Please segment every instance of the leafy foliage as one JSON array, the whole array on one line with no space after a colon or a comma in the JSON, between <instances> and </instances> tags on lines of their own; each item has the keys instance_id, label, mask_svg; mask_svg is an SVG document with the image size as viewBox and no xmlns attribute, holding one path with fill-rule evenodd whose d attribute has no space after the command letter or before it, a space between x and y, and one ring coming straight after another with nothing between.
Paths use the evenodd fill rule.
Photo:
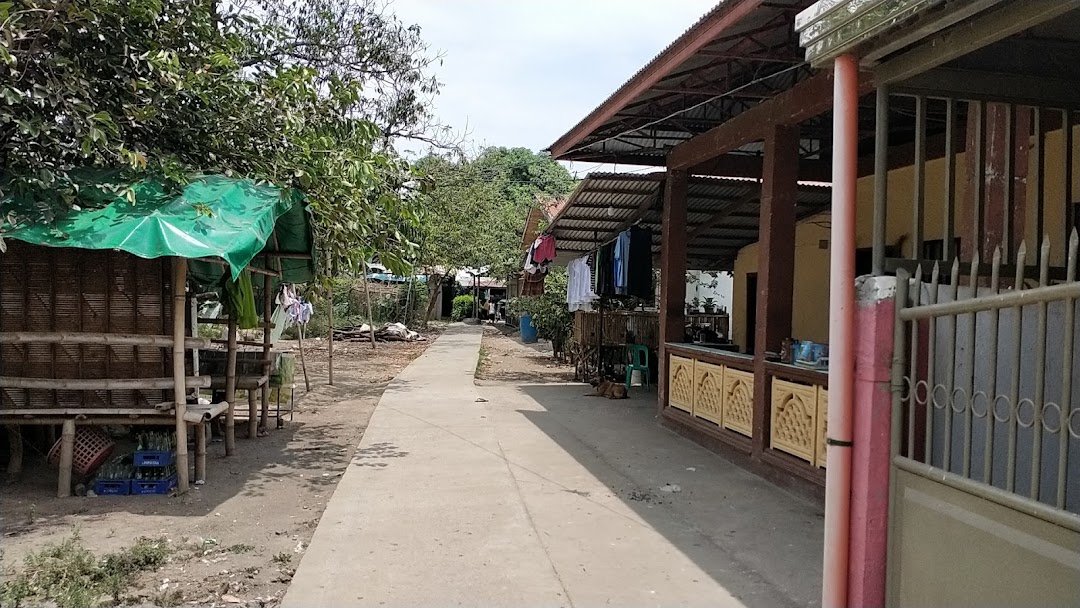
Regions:
<instances>
[{"instance_id":1,"label":"leafy foliage","mask_svg":"<svg viewBox=\"0 0 1080 608\"><path fill-rule=\"evenodd\" d=\"M460 321L466 318L472 317L474 313L474 305L475 299L473 295L461 295L454 297L452 305L451 317L453 321Z\"/></svg>"},{"instance_id":2,"label":"leafy foliage","mask_svg":"<svg viewBox=\"0 0 1080 608\"><path fill-rule=\"evenodd\" d=\"M430 118L425 98L437 92L439 84L424 75L430 61L417 28L401 25L379 0L265 0L242 2L211 0L15 0L0 3L0 200L13 195L35 202L33 215L7 218L8 223L54 221L74 206L94 205L94 198L81 190L77 172L84 167L117 170L111 189L120 192L140 173L155 172L180 187L192 174L217 173L269 180L281 186L298 187L307 195L326 269L352 268L375 255L397 273L415 253L414 234L419 218L414 188L417 176L389 147L390 138L419 132Z\"/></svg>"},{"instance_id":3,"label":"leafy foliage","mask_svg":"<svg viewBox=\"0 0 1080 608\"><path fill-rule=\"evenodd\" d=\"M529 314L540 338L551 340L556 355L565 352L565 346L573 331L573 317L566 305L567 282L568 278L564 268L551 268L545 281L543 294L539 296L523 296L510 300L508 309L512 315Z\"/></svg>"},{"instance_id":4,"label":"leafy foliage","mask_svg":"<svg viewBox=\"0 0 1080 608\"><path fill-rule=\"evenodd\" d=\"M97 605L101 597L110 596L116 602L139 572L153 570L164 564L170 552L168 544L164 539L139 538L131 548L98 558L83 545L77 533L59 544L48 545L43 550L26 556L23 572L0 586L0 599L5 606L18 606L26 600L40 601L51 600L61 608L83 608Z\"/></svg>"},{"instance_id":5,"label":"leafy foliage","mask_svg":"<svg viewBox=\"0 0 1080 608\"><path fill-rule=\"evenodd\" d=\"M450 270L466 268L486 268L488 276L505 277L519 269L521 253L519 249L522 228L529 211L540 199L565 196L573 189L574 179L563 167L549 157L521 148L487 148L474 158L449 155L431 155L417 162L417 168L425 173L430 187L422 196L424 207L420 236L422 242L419 262L425 268L439 267Z\"/></svg>"}]
</instances>

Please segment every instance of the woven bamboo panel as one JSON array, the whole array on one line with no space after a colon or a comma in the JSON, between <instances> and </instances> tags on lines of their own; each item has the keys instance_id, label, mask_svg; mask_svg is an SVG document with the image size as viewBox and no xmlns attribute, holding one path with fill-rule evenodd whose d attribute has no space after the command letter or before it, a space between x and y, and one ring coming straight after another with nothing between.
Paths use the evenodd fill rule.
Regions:
<instances>
[{"instance_id":1,"label":"woven bamboo panel","mask_svg":"<svg viewBox=\"0 0 1080 608\"><path fill-rule=\"evenodd\" d=\"M752 373L733 369L729 367L724 370L723 384L724 388L722 427L726 428L748 436L754 435L752 429L754 394L754 377Z\"/></svg>"},{"instance_id":2,"label":"woven bamboo panel","mask_svg":"<svg viewBox=\"0 0 1080 608\"><path fill-rule=\"evenodd\" d=\"M725 367L700 361L695 361L694 368L694 401L692 415L722 425L724 389L723 380Z\"/></svg>"},{"instance_id":3,"label":"woven bamboo panel","mask_svg":"<svg viewBox=\"0 0 1080 608\"><path fill-rule=\"evenodd\" d=\"M826 461L826 443L827 421L827 415L829 394L828 389L818 386L817 389L817 427L818 431L815 454L815 463L817 467L825 467Z\"/></svg>"},{"instance_id":4,"label":"woven bamboo panel","mask_svg":"<svg viewBox=\"0 0 1080 608\"><path fill-rule=\"evenodd\" d=\"M773 448L781 450L813 463L816 459L816 450L817 436L819 429L817 425L817 387L787 381L774 378L772 382L771 417L771 444Z\"/></svg>"},{"instance_id":5,"label":"woven bamboo panel","mask_svg":"<svg viewBox=\"0 0 1080 608\"><path fill-rule=\"evenodd\" d=\"M628 338L632 337L633 343L644 345L654 350L659 348L659 325L657 312L603 311L603 339L605 345L619 345L628 343ZM598 343L600 324L600 312L591 312L579 311L574 314L574 338L578 344L588 347L593 347Z\"/></svg>"},{"instance_id":6,"label":"woven bamboo panel","mask_svg":"<svg viewBox=\"0 0 1080 608\"><path fill-rule=\"evenodd\" d=\"M694 389L694 360L674 355L669 357L669 380L668 389L670 406L692 413L693 409Z\"/></svg>"},{"instance_id":7,"label":"woven bamboo panel","mask_svg":"<svg viewBox=\"0 0 1080 608\"><path fill-rule=\"evenodd\" d=\"M10 240L8 253L0 256L0 331L52 331L169 334L171 330L167 259L147 260L119 252L38 247ZM172 374L169 349L126 346L24 344L0 346L3 374L20 377L101 379L110 378L166 377ZM69 391L1 389L0 408L96 407L142 407L171 399L161 391Z\"/></svg>"}]
</instances>

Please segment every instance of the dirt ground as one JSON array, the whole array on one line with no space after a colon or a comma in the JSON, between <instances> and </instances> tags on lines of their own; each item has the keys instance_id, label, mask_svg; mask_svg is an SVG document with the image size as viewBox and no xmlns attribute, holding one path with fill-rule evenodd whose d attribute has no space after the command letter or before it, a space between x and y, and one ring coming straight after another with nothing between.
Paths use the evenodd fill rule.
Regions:
<instances>
[{"instance_id":1,"label":"dirt ground","mask_svg":"<svg viewBox=\"0 0 1080 608\"><path fill-rule=\"evenodd\" d=\"M518 329L505 325L485 325L476 378L478 382L516 382L525 383L566 382L574 380L574 369L572 365L557 362L552 359L552 351L550 342L542 340L535 344L521 344Z\"/></svg>"},{"instance_id":2,"label":"dirt ground","mask_svg":"<svg viewBox=\"0 0 1080 608\"><path fill-rule=\"evenodd\" d=\"M246 439L246 424L237 423L237 453L226 460L223 443L210 444L206 483L181 496L75 497L59 499L55 495L56 474L37 453L29 449L22 480L0 490L0 582L19 570L25 555L78 534L86 547L99 555L129 547L139 537L166 538L173 550L165 567L141 575L127 595L129 602L146 605L221 605L274 606L280 600L344 469L352 458L369 419L387 383L431 343L438 330L424 333L428 341L412 343L380 343L374 352L366 342L334 343L335 386L327 386L327 350L325 341L306 341L305 350L312 391L304 395L303 377L297 368L297 403L293 421L285 415L284 428L270 431L269 437Z\"/></svg>"}]
</instances>

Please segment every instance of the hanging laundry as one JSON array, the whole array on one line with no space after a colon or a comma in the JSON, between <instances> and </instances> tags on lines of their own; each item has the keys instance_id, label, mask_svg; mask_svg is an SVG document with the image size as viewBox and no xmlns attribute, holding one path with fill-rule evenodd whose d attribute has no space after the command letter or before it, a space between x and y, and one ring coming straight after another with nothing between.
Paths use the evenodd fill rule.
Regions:
<instances>
[{"instance_id":1,"label":"hanging laundry","mask_svg":"<svg viewBox=\"0 0 1080 608\"><path fill-rule=\"evenodd\" d=\"M543 234L536 238L530 248L525 260L524 269L528 273L533 274L540 272L547 272L555 258L556 253L555 238L553 235Z\"/></svg>"},{"instance_id":2,"label":"hanging laundry","mask_svg":"<svg viewBox=\"0 0 1080 608\"><path fill-rule=\"evenodd\" d=\"M243 329L253 329L259 326L259 318L256 310L253 290L249 272L245 268L236 281L231 280L227 273L223 280L223 288L224 301L228 314L236 317L238 328Z\"/></svg>"},{"instance_id":3,"label":"hanging laundry","mask_svg":"<svg viewBox=\"0 0 1080 608\"><path fill-rule=\"evenodd\" d=\"M544 285L546 273L537 272L535 273L525 273L522 283L521 296L536 296L543 295L544 291Z\"/></svg>"},{"instance_id":4,"label":"hanging laundry","mask_svg":"<svg viewBox=\"0 0 1080 608\"><path fill-rule=\"evenodd\" d=\"M652 300L654 296L653 273L652 235L651 229L635 226L627 231L628 252L627 257L625 285L626 294L647 300Z\"/></svg>"},{"instance_id":5,"label":"hanging laundry","mask_svg":"<svg viewBox=\"0 0 1080 608\"><path fill-rule=\"evenodd\" d=\"M541 234L537 240L537 245L534 254L534 261L540 265L554 261L556 256L556 244L555 237L550 234Z\"/></svg>"},{"instance_id":6,"label":"hanging laundry","mask_svg":"<svg viewBox=\"0 0 1080 608\"><path fill-rule=\"evenodd\" d=\"M597 261L597 283L596 294L603 296L609 296L616 295L614 279L614 257L615 245L614 241L604 245L598 250Z\"/></svg>"},{"instance_id":7,"label":"hanging laundry","mask_svg":"<svg viewBox=\"0 0 1080 608\"><path fill-rule=\"evenodd\" d=\"M630 261L630 244L631 234L630 230L625 230L617 236L614 245L614 273L613 277L615 293L618 295L627 295L627 280Z\"/></svg>"},{"instance_id":8,"label":"hanging laundry","mask_svg":"<svg viewBox=\"0 0 1080 608\"><path fill-rule=\"evenodd\" d=\"M567 267L568 278L567 287L567 304L570 312L581 310L588 311L592 310L592 303L597 297L592 288L591 272L588 263L588 255L571 261Z\"/></svg>"}]
</instances>

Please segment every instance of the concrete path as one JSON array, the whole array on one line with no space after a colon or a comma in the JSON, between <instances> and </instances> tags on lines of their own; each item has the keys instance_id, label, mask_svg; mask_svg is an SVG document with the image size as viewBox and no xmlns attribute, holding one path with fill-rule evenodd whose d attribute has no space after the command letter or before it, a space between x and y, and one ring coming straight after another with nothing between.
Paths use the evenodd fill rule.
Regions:
<instances>
[{"instance_id":1,"label":"concrete path","mask_svg":"<svg viewBox=\"0 0 1080 608\"><path fill-rule=\"evenodd\" d=\"M782 491L688 441L655 425L655 397L613 401L583 398L586 387L574 385L476 386L472 380L482 332L477 328L456 327L442 336L391 383L381 400L355 456L330 501L285 598L283 607L332 606L813 606L819 597L821 510Z\"/></svg>"}]
</instances>

